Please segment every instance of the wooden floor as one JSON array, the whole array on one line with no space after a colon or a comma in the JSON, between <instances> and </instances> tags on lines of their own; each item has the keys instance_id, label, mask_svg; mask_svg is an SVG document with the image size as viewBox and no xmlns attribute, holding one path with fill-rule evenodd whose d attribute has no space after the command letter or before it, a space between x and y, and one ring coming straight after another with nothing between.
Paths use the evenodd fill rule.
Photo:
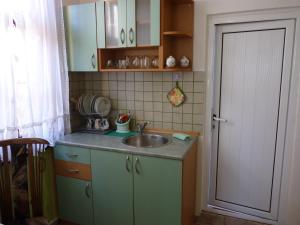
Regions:
<instances>
[{"instance_id":1,"label":"wooden floor","mask_svg":"<svg viewBox=\"0 0 300 225\"><path fill-rule=\"evenodd\" d=\"M267 225L261 223L244 220L231 217L227 216L223 216L221 215L204 212L197 219L197 221L195 225ZM59 222L54 225L75 225L73 224L63 222Z\"/></svg>"}]
</instances>

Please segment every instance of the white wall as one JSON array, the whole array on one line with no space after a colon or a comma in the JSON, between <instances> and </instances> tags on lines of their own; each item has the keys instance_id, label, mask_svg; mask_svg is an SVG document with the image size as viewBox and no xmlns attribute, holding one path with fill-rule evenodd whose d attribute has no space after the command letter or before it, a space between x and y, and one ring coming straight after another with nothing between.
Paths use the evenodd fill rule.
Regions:
<instances>
[{"instance_id":1,"label":"white wall","mask_svg":"<svg viewBox=\"0 0 300 225\"><path fill-rule=\"evenodd\" d=\"M300 7L300 0L227 0L199 1L195 0L195 17L194 40L194 71L206 71L207 22L207 19L210 15L252 11L256 11L269 9L273 9L295 7ZM300 70L298 65L298 69L295 73L297 78L293 82L298 90L297 105L297 115L293 115L292 121L296 124L298 124L297 129L293 133L295 142L291 144L294 150L288 162L291 164L291 172L287 180L288 182L287 198L288 202L282 211L285 211L286 217L283 225L300 225L300 177L299 173L300 169L300 79ZM296 40L297 53L300 54L300 40ZM299 28L299 24L297 28L299 34Z\"/></svg>"},{"instance_id":2,"label":"white wall","mask_svg":"<svg viewBox=\"0 0 300 225\"><path fill-rule=\"evenodd\" d=\"M289 7L300 6L300 0L205 0L195 0L195 10L194 33L194 63L194 71L205 71L206 46L206 42L207 30L206 31L207 16L215 14L220 14L238 12L258 10L267 9L282 8Z\"/></svg>"}]
</instances>

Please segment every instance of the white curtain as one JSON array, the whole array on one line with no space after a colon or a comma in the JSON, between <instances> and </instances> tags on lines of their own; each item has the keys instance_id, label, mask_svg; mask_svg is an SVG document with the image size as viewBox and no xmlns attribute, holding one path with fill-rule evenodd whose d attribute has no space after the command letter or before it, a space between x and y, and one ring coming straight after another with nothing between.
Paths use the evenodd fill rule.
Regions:
<instances>
[{"instance_id":1,"label":"white curtain","mask_svg":"<svg viewBox=\"0 0 300 225\"><path fill-rule=\"evenodd\" d=\"M22 137L39 137L49 140L52 144L65 133L69 131L68 77L66 63L65 44L61 1L55 0L9 0L0 2L0 139L15 138L17 135L18 128Z\"/></svg>"}]
</instances>

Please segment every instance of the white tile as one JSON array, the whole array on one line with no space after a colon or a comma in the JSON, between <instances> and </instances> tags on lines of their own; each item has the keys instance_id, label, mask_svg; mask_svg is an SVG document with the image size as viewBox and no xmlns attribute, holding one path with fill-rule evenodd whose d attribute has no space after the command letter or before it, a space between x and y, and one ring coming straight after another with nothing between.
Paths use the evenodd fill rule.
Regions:
<instances>
[{"instance_id":1,"label":"white tile","mask_svg":"<svg viewBox=\"0 0 300 225\"><path fill-rule=\"evenodd\" d=\"M143 81L143 73L141 72L135 72L135 81Z\"/></svg>"},{"instance_id":2,"label":"white tile","mask_svg":"<svg viewBox=\"0 0 300 225\"><path fill-rule=\"evenodd\" d=\"M196 114L203 114L204 112L204 104L194 104L193 107L193 113Z\"/></svg>"},{"instance_id":3,"label":"white tile","mask_svg":"<svg viewBox=\"0 0 300 225\"><path fill-rule=\"evenodd\" d=\"M158 122L154 121L153 128L155 128L159 129L163 128L163 123L162 122Z\"/></svg>"},{"instance_id":4,"label":"white tile","mask_svg":"<svg viewBox=\"0 0 300 225\"><path fill-rule=\"evenodd\" d=\"M165 113L164 111L163 116L163 122L168 122L172 123L172 113Z\"/></svg>"},{"instance_id":5,"label":"white tile","mask_svg":"<svg viewBox=\"0 0 300 225\"><path fill-rule=\"evenodd\" d=\"M179 105L181 106L177 106L175 107L174 105L172 109L173 113L182 113L183 111L183 105Z\"/></svg>"},{"instance_id":6,"label":"white tile","mask_svg":"<svg viewBox=\"0 0 300 225\"><path fill-rule=\"evenodd\" d=\"M192 92L189 93L188 91L187 93L185 93L186 98L185 103L191 103L192 104L193 103L193 99L194 93Z\"/></svg>"},{"instance_id":7,"label":"white tile","mask_svg":"<svg viewBox=\"0 0 300 225\"><path fill-rule=\"evenodd\" d=\"M204 82L194 82L194 92L203 92L201 93L205 92L205 87Z\"/></svg>"},{"instance_id":8,"label":"white tile","mask_svg":"<svg viewBox=\"0 0 300 225\"><path fill-rule=\"evenodd\" d=\"M153 83L151 82L144 82L144 91L151 91L152 93L153 89Z\"/></svg>"},{"instance_id":9,"label":"white tile","mask_svg":"<svg viewBox=\"0 0 300 225\"><path fill-rule=\"evenodd\" d=\"M144 92L144 101L153 101L153 97L152 92Z\"/></svg>"},{"instance_id":10,"label":"white tile","mask_svg":"<svg viewBox=\"0 0 300 225\"><path fill-rule=\"evenodd\" d=\"M109 90L109 82L107 81L101 81L100 86L101 84L101 89L104 90ZM96 83L98 82L93 82Z\"/></svg>"},{"instance_id":11,"label":"white tile","mask_svg":"<svg viewBox=\"0 0 300 225\"><path fill-rule=\"evenodd\" d=\"M135 92L135 100L138 101L143 101L144 99L143 92Z\"/></svg>"},{"instance_id":12,"label":"white tile","mask_svg":"<svg viewBox=\"0 0 300 225\"><path fill-rule=\"evenodd\" d=\"M194 72L184 72L183 77L183 81L193 81L194 80L193 73Z\"/></svg>"},{"instance_id":13,"label":"white tile","mask_svg":"<svg viewBox=\"0 0 300 225\"><path fill-rule=\"evenodd\" d=\"M117 99L118 97L118 92L116 91L110 90L109 93L109 97L112 99Z\"/></svg>"},{"instance_id":14,"label":"white tile","mask_svg":"<svg viewBox=\"0 0 300 225\"><path fill-rule=\"evenodd\" d=\"M144 104L143 103L145 102L141 101L135 101L135 110L139 111L140 110L144 110Z\"/></svg>"},{"instance_id":15,"label":"white tile","mask_svg":"<svg viewBox=\"0 0 300 225\"><path fill-rule=\"evenodd\" d=\"M184 80L183 85L183 90L186 94L188 92L193 92L193 88L194 88L193 82L185 82Z\"/></svg>"},{"instance_id":16,"label":"white tile","mask_svg":"<svg viewBox=\"0 0 300 225\"><path fill-rule=\"evenodd\" d=\"M114 72L109 72L108 75L108 79L111 80L116 81L117 79L117 74Z\"/></svg>"},{"instance_id":17,"label":"white tile","mask_svg":"<svg viewBox=\"0 0 300 225\"><path fill-rule=\"evenodd\" d=\"M201 82L205 81L206 77L205 79L205 72L201 71L195 71L194 74L194 81L203 81Z\"/></svg>"},{"instance_id":18,"label":"white tile","mask_svg":"<svg viewBox=\"0 0 300 225\"><path fill-rule=\"evenodd\" d=\"M163 83L161 82L153 82L152 86L153 84L153 91L162 91L162 89Z\"/></svg>"},{"instance_id":19,"label":"white tile","mask_svg":"<svg viewBox=\"0 0 300 225\"><path fill-rule=\"evenodd\" d=\"M184 113L183 116L183 124L192 124L193 122L193 114L188 113L190 114Z\"/></svg>"},{"instance_id":20,"label":"white tile","mask_svg":"<svg viewBox=\"0 0 300 225\"><path fill-rule=\"evenodd\" d=\"M160 72L153 72L153 81L162 81L162 73Z\"/></svg>"},{"instance_id":21,"label":"white tile","mask_svg":"<svg viewBox=\"0 0 300 225\"><path fill-rule=\"evenodd\" d=\"M183 131L192 131L193 129L193 128L192 124L183 124Z\"/></svg>"},{"instance_id":22,"label":"white tile","mask_svg":"<svg viewBox=\"0 0 300 225\"><path fill-rule=\"evenodd\" d=\"M134 72L126 72L126 81L134 81L134 76L135 78Z\"/></svg>"},{"instance_id":23,"label":"white tile","mask_svg":"<svg viewBox=\"0 0 300 225\"><path fill-rule=\"evenodd\" d=\"M204 103L205 99L204 101L204 94L202 93L194 93L194 103Z\"/></svg>"},{"instance_id":24,"label":"white tile","mask_svg":"<svg viewBox=\"0 0 300 225\"><path fill-rule=\"evenodd\" d=\"M143 89L143 82L135 82L135 91L143 91L144 87Z\"/></svg>"},{"instance_id":25,"label":"white tile","mask_svg":"<svg viewBox=\"0 0 300 225\"><path fill-rule=\"evenodd\" d=\"M162 112L162 103L160 102L154 102L153 105L153 111L158 112Z\"/></svg>"},{"instance_id":26,"label":"white tile","mask_svg":"<svg viewBox=\"0 0 300 225\"><path fill-rule=\"evenodd\" d=\"M118 91L118 100L126 100L126 92L124 91Z\"/></svg>"},{"instance_id":27,"label":"white tile","mask_svg":"<svg viewBox=\"0 0 300 225\"><path fill-rule=\"evenodd\" d=\"M125 81L126 80L126 76L125 72L118 72L117 75L117 80L120 81Z\"/></svg>"},{"instance_id":28,"label":"white tile","mask_svg":"<svg viewBox=\"0 0 300 225\"><path fill-rule=\"evenodd\" d=\"M152 77L152 72L144 72L144 81L152 81L153 80Z\"/></svg>"},{"instance_id":29,"label":"white tile","mask_svg":"<svg viewBox=\"0 0 300 225\"><path fill-rule=\"evenodd\" d=\"M163 103L163 112L172 112L172 105L169 103Z\"/></svg>"},{"instance_id":30,"label":"white tile","mask_svg":"<svg viewBox=\"0 0 300 225\"><path fill-rule=\"evenodd\" d=\"M118 109L127 109L127 102L125 101L119 101L118 99Z\"/></svg>"},{"instance_id":31,"label":"white tile","mask_svg":"<svg viewBox=\"0 0 300 225\"><path fill-rule=\"evenodd\" d=\"M182 114L180 113L173 113L173 123L182 123Z\"/></svg>"},{"instance_id":32,"label":"white tile","mask_svg":"<svg viewBox=\"0 0 300 225\"><path fill-rule=\"evenodd\" d=\"M162 102L162 92L153 92L153 101L160 102Z\"/></svg>"},{"instance_id":33,"label":"white tile","mask_svg":"<svg viewBox=\"0 0 300 225\"><path fill-rule=\"evenodd\" d=\"M109 90L111 91L118 90L118 82L116 81L109 81Z\"/></svg>"},{"instance_id":34,"label":"white tile","mask_svg":"<svg viewBox=\"0 0 300 225\"><path fill-rule=\"evenodd\" d=\"M134 96L134 91L126 91L126 96L127 100L133 101L134 99L135 101Z\"/></svg>"},{"instance_id":35,"label":"white tile","mask_svg":"<svg viewBox=\"0 0 300 225\"><path fill-rule=\"evenodd\" d=\"M144 112L144 119L147 121L153 121L153 112L147 111L148 112Z\"/></svg>"},{"instance_id":36,"label":"white tile","mask_svg":"<svg viewBox=\"0 0 300 225\"><path fill-rule=\"evenodd\" d=\"M134 91L134 82L126 82L126 90L129 91Z\"/></svg>"},{"instance_id":37,"label":"white tile","mask_svg":"<svg viewBox=\"0 0 300 225\"><path fill-rule=\"evenodd\" d=\"M163 115L162 112L154 112L154 116L153 120L156 121L160 121L160 123L163 119Z\"/></svg>"},{"instance_id":38,"label":"white tile","mask_svg":"<svg viewBox=\"0 0 300 225\"><path fill-rule=\"evenodd\" d=\"M135 102L133 101L127 101L127 109L130 110L135 110Z\"/></svg>"},{"instance_id":39,"label":"white tile","mask_svg":"<svg viewBox=\"0 0 300 225\"><path fill-rule=\"evenodd\" d=\"M118 90L125 90L126 89L126 85L125 81L118 81Z\"/></svg>"},{"instance_id":40,"label":"white tile","mask_svg":"<svg viewBox=\"0 0 300 225\"><path fill-rule=\"evenodd\" d=\"M183 113L192 113L193 111L193 104L184 104L183 107Z\"/></svg>"},{"instance_id":41,"label":"white tile","mask_svg":"<svg viewBox=\"0 0 300 225\"><path fill-rule=\"evenodd\" d=\"M173 128L172 129L181 131L183 126L182 123L173 123Z\"/></svg>"},{"instance_id":42,"label":"white tile","mask_svg":"<svg viewBox=\"0 0 300 225\"><path fill-rule=\"evenodd\" d=\"M153 111L153 102L144 102L144 109L145 113L147 111Z\"/></svg>"},{"instance_id":43,"label":"white tile","mask_svg":"<svg viewBox=\"0 0 300 225\"><path fill-rule=\"evenodd\" d=\"M171 90L173 87L172 86L172 82L163 82L163 91L167 92Z\"/></svg>"},{"instance_id":44,"label":"white tile","mask_svg":"<svg viewBox=\"0 0 300 225\"><path fill-rule=\"evenodd\" d=\"M163 81L172 81L172 73L170 72L163 72Z\"/></svg>"},{"instance_id":45,"label":"white tile","mask_svg":"<svg viewBox=\"0 0 300 225\"><path fill-rule=\"evenodd\" d=\"M140 111L136 109L135 114L135 115L136 120L140 120L138 121L144 120L144 111Z\"/></svg>"},{"instance_id":46,"label":"white tile","mask_svg":"<svg viewBox=\"0 0 300 225\"><path fill-rule=\"evenodd\" d=\"M172 123L170 122L163 122L163 128L166 129L172 129Z\"/></svg>"}]
</instances>

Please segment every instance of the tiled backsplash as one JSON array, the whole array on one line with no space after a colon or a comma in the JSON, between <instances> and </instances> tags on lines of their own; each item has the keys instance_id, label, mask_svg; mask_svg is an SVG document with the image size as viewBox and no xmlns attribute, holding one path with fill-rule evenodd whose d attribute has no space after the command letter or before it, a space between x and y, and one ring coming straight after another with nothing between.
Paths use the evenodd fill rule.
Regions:
<instances>
[{"instance_id":1,"label":"tiled backsplash","mask_svg":"<svg viewBox=\"0 0 300 225\"><path fill-rule=\"evenodd\" d=\"M185 130L202 131L204 122L205 80L205 74L202 72L162 72L164 73L156 72L120 72L116 73L113 72L109 73L70 73L70 97L77 97L81 94L86 93L100 94L111 99L114 111L125 112L129 110L135 115L137 122L146 121L151 121L150 127L180 130ZM179 85L187 97L185 103L178 107L173 107L169 102L167 98L167 94L175 85L175 78L179 76ZM71 113L71 122L73 128L79 125L80 117L75 113ZM74 107L70 110L74 112Z\"/></svg>"}]
</instances>

